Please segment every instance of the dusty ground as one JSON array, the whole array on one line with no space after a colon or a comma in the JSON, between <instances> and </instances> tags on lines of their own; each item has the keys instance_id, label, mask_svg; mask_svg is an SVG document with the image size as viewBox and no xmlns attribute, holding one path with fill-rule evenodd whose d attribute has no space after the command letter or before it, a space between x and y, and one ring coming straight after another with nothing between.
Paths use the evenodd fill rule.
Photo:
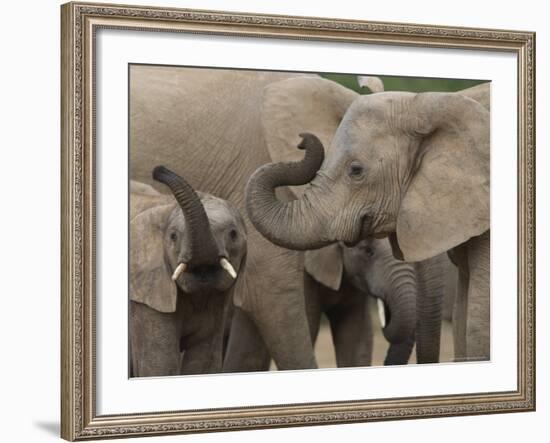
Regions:
<instances>
[{"instance_id":1,"label":"dusty ground","mask_svg":"<svg viewBox=\"0 0 550 443\"><path fill-rule=\"evenodd\" d=\"M320 368L332 368L336 367L333 345L329 325L325 320L321 325L319 336L315 348L317 361ZM373 366L382 366L388 346L387 342L383 336L378 321L378 317L373 314L374 332ZM442 334L440 356L440 362L449 362L453 360L452 326L450 322L444 320L442 328ZM414 348L409 363L416 363L416 356Z\"/></svg>"},{"instance_id":2,"label":"dusty ground","mask_svg":"<svg viewBox=\"0 0 550 443\"><path fill-rule=\"evenodd\" d=\"M317 342L315 348L316 356L319 368L332 368L336 367L334 351L329 325L325 318L323 318ZM379 322L375 304L372 304L371 311L371 316L373 324L374 336L373 365L382 367L388 344L382 334ZM453 358L452 326L450 322L443 320L440 356L440 362L451 362ZM409 363L416 363L416 356L414 348ZM272 363L271 370L276 369Z\"/></svg>"}]
</instances>

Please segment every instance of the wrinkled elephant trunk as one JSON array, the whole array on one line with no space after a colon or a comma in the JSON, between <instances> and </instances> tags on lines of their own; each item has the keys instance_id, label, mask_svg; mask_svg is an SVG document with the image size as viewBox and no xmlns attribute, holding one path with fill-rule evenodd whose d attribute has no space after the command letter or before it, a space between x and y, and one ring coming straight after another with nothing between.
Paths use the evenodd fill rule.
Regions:
<instances>
[{"instance_id":1,"label":"wrinkled elephant trunk","mask_svg":"<svg viewBox=\"0 0 550 443\"><path fill-rule=\"evenodd\" d=\"M257 170L248 181L246 192L246 206L250 219L256 228L262 235L275 244L291 249L298 250L316 249L330 243L322 232L322 224L318 222L318 207L314 208L311 202L314 193L310 190L306 191L301 199L289 202L280 202L275 193L276 188L282 186L297 186L309 183L316 175L324 160L324 147L318 138L310 133L300 134L303 139L298 148L305 149L305 158L298 162L284 162L267 164Z\"/></svg>"},{"instance_id":2,"label":"wrinkled elephant trunk","mask_svg":"<svg viewBox=\"0 0 550 443\"><path fill-rule=\"evenodd\" d=\"M411 265L401 262L394 262L388 266L388 279L391 283L390 289L390 293L386 295L385 302L389 311L386 327L382 330L386 339L392 344L399 344L412 337L414 333L416 325L416 310L417 284L414 269Z\"/></svg>"},{"instance_id":3,"label":"wrinkled elephant trunk","mask_svg":"<svg viewBox=\"0 0 550 443\"><path fill-rule=\"evenodd\" d=\"M407 364L409 360L413 350L415 343L415 338L413 334L411 336L401 343L397 344L391 344L389 348L386 356L384 361L384 365L403 365Z\"/></svg>"},{"instance_id":4,"label":"wrinkled elephant trunk","mask_svg":"<svg viewBox=\"0 0 550 443\"><path fill-rule=\"evenodd\" d=\"M188 264L196 265L213 265L219 263L219 251L215 240L212 234L208 217L199 197L191 186L181 177L163 166L157 166L153 171L153 178L158 181L167 185L172 192L182 210L189 236L190 259Z\"/></svg>"}]
</instances>

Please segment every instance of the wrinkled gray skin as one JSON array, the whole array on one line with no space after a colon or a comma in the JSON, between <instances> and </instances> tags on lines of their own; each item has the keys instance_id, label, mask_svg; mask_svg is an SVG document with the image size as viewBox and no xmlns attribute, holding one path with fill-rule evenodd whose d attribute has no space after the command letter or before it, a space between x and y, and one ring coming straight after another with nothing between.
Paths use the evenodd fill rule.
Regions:
<instances>
[{"instance_id":1,"label":"wrinkled gray skin","mask_svg":"<svg viewBox=\"0 0 550 443\"><path fill-rule=\"evenodd\" d=\"M445 283L444 296L443 301L442 314L442 318L447 321L451 322L452 320L453 312L456 299L458 276L458 270L457 268L450 259L445 261L444 265Z\"/></svg>"},{"instance_id":2,"label":"wrinkled gray skin","mask_svg":"<svg viewBox=\"0 0 550 443\"><path fill-rule=\"evenodd\" d=\"M355 247L349 247L336 243L315 251L308 252L305 262L307 271L306 288L312 334L317 336L321 311L326 314L330 322L338 367L371 365L373 338L369 307L369 299L373 297L380 299L384 303L386 324L382 331L390 344L384 364L388 365L407 364L413 347L416 318L417 283L413 265L394 259L388 240L369 239L359 242Z\"/></svg>"},{"instance_id":3,"label":"wrinkled gray skin","mask_svg":"<svg viewBox=\"0 0 550 443\"><path fill-rule=\"evenodd\" d=\"M282 145L296 146L299 139L296 134L307 131L317 135L306 134L301 144L307 151L302 161L264 165L251 177L247 190L247 211L256 228L268 239L281 246L298 250L316 249L337 241L352 245L369 236L389 236L395 257L412 262L422 261L451 249L459 271L459 286L454 318L456 360L485 360L489 358L489 243L489 109L465 94L451 93L420 93L392 92L350 97L349 90L337 92L335 86L322 79L305 78L288 80L266 94L265 101L272 102L270 119ZM279 201L273 191L276 187L309 183L298 200L287 202ZM301 105L303 113L290 115L288 110ZM308 114L313 99L316 113ZM322 141L327 147L326 158ZM484 90L478 86L476 94Z\"/></svg>"},{"instance_id":4,"label":"wrinkled gray skin","mask_svg":"<svg viewBox=\"0 0 550 443\"><path fill-rule=\"evenodd\" d=\"M215 195L232 202L245 215L244 189L249 176L261 165L277 157L276 146L266 134L262 113L264 91L267 86L297 76L293 74L228 70L197 69L132 65L130 69L130 177L152 185L161 192L167 191L151 180L150 171L154 165L163 164L181 174L198 189ZM234 299L235 309L224 367L225 371L250 371L267 369L271 355L279 369L316 368L316 364L307 321L303 292L303 258L301 254L275 245L260 235L245 216L248 235L248 250L246 268L236 285ZM288 200L293 196L284 188L279 194L280 198Z\"/></svg>"},{"instance_id":5,"label":"wrinkled gray skin","mask_svg":"<svg viewBox=\"0 0 550 443\"><path fill-rule=\"evenodd\" d=\"M418 339L417 348L417 363L431 363L439 361L441 318L441 301L444 296L445 282L448 265L453 267L445 253L418 263L408 263L394 258L391 247L387 239L368 238L351 247L338 243L306 253L305 266L308 273L315 281L306 286L316 293L307 299L314 305L310 310L312 331L317 331L320 312L325 312L329 318L334 338L338 366L365 366L371 364L372 346L372 332L370 328L370 319L365 312L368 296L381 300L384 305L386 325L382 332L390 344L385 361L386 365L407 364L415 341L415 332ZM335 331L340 337L345 336L346 340L336 338ZM360 327L366 332L361 336Z\"/></svg>"},{"instance_id":6,"label":"wrinkled gray skin","mask_svg":"<svg viewBox=\"0 0 550 443\"><path fill-rule=\"evenodd\" d=\"M213 239L215 250L211 259L203 254L207 247L193 253L191 234L191 224L174 197L158 193L150 186L132 181L130 199L130 352L131 376L140 377L221 372L224 338L235 281L219 264L219 257L225 257L239 275L246 256L246 233L244 222L237 209L226 201L208 194L196 193L207 218L207 238L199 238L201 246ZM188 263L188 268L176 280L172 280L173 273L180 262Z\"/></svg>"}]
</instances>

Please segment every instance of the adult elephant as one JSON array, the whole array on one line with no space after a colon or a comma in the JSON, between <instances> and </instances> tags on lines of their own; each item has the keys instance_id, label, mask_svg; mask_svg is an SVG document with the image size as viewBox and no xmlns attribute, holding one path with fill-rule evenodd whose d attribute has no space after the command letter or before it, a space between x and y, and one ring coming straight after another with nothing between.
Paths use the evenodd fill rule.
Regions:
<instances>
[{"instance_id":1,"label":"adult elephant","mask_svg":"<svg viewBox=\"0 0 550 443\"><path fill-rule=\"evenodd\" d=\"M225 329L230 310L235 282L244 264L246 256L246 232L243 219L237 210L228 202L208 194L196 193L185 180L166 168L158 167L154 169L154 178L168 187L174 195L160 194L148 185L132 182L130 204L130 319L129 323L131 375L138 377L221 372Z\"/></svg>"},{"instance_id":2,"label":"adult elephant","mask_svg":"<svg viewBox=\"0 0 550 443\"><path fill-rule=\"evenodd\" d=\"M265 88L271 84L298 76L286 73L131 65L130 70L130 177L153 186L161 192L167 191L152 180L150 172L154 165L163 164L179 172L198 189L230 201L244 214L245 210L244 190L248 178L262 164L271 161L273 152L266 138L261 113ZM267 369L272 356L279 369L316 368L316 364L307 321L303 292L303 256L297 252L276 246L260 235L245 217L248 234L248 250L246 267L235 288L233 321L224 367L225 371L250 371ZM292 196L286 189L279 192L279 198L289 200Z\"/></svg>"},{"instance_id":3,"label":"adult elephant","mask_svg":"<svg viewBox=\"0 0 550 443\"><path fill-rule=\"evenodd\" d=\"M457 360L484 360L489 358L489 242L489 113L486 107L463 93L420 93L392 92L350 97L349 93L322 79L305 79L286 80L270 87L265 97L269 130L290 156L299 140L297 134L305 130L318 135L304 134L299 146L307 151L302 161L266 164L250 178L247 191L247 211L256 228L273 243L297 250L316 249L336 241L353 244L369 236L389 236L396 257L413 262L424 260L449 250L459 269L459 282L454 326L455 338L455 356ZM309 183L300 199L290 202L279 201L274 191L279 186L300 185ZM315 112L310 112L312 99L316 102ZM323 142L329 147L325 161ZM291 111L298 108L304 111L297 115Z\"/></svg>"}]
</instances>

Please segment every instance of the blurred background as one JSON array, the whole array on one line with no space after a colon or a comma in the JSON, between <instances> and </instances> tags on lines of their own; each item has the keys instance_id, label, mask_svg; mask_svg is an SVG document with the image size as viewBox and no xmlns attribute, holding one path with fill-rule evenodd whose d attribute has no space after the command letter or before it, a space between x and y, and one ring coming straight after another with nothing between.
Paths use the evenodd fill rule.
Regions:
<instances>
[{"instance_id":1,"label":"blurred background","mask_svg":"<svg viewBox=\"0 0 550 443\"><path fill-rule=\"evenodd\" d=\"M377 77L382 81L385 91L398 91L421 92L433 91L440 92L454 92L487 82L487 80L453 79L433 78L404 77L392 76L377 76L374 74L361 74L370 76L373 75ZM332 80L361 94L367 94L371 92L367 87L361 88L357 81L357 75L351 74L331 74L321 74L322 77Z\"/></svg>"}]
</instances>

